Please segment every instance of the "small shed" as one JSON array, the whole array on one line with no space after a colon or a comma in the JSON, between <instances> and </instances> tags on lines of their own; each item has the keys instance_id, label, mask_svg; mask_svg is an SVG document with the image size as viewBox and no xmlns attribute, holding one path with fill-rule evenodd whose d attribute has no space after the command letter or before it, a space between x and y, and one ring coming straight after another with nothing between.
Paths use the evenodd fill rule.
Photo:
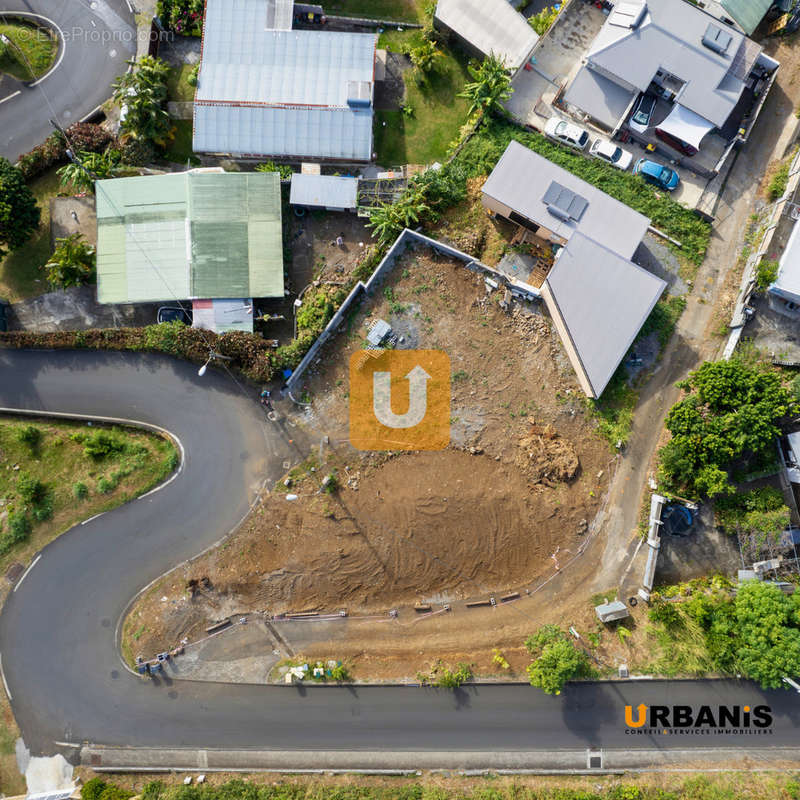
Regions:
<instances>
[{"instance_id":1,"label":"small shed","mask_svg":"<svg viewBox=\"0 0 800 800\"><path fill-rule=\"evenodd\" d=\"M290 204L310 208L332 211L355 211L357 206L357 196L358 182L357 178L336 176L293 173L291 183Z\"/></svg>"},{"instance_id":2,"label":"small shed","mask_svg":"<svg viewBox=\"0 0 800 800\"><path fill-rule=\"evenodd\" d=\"M625 603L619 600L616 600L609 603L602 604L595 607L595 611L597 616L600 621L605 623L626 618L630 616L630 612Z\"/></svg>"},{"instance_id":3,"label":"small shed","mask_svg":"<svg viewBox=\"0 0 800 800\"><path fill-rule=\"evenodd\" d=\"M233 331L253 332L253 299L201 299L192 301L193 311L193 327L210 330L218 334Z\"/></svg>"},{"instance_id":4,"label":"small shed","mask_svg":"<svg viewBox=\"0 0 800 800\"><path fill-rule=\"evenodd\" d=\"M386 321L379 319L374 322L370 328L367 335L367 341L372 345L376 347L380 346L391 334L392 330L390 326Z\"/></svg>"}]
</instances>

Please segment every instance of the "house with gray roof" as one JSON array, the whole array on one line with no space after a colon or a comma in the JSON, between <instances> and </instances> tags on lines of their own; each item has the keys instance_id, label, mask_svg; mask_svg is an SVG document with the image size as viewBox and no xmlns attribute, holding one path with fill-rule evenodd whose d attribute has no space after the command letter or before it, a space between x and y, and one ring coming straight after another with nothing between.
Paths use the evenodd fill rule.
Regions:
<instances>
[{"instance_id":1,"label":"house with gray roof","mask_svg":"<svg viewBox=\"0 0 800 800\"><path fill-rule=\"evenodd\" d=\"M434 22L438 29L450 32L456 36L467 49L483 57L493 54L504 61L505 65L513 74L520 70L530 57L539 37L523 16L513 8L509 0L438 0L434 15Z\"/></svg>"},{"instance_id":2,"label":"house with gray roof","mask_svg":"<svg viewBox=\"0 0 800 800\"><path fill-rule=\"evenodd\" d=\"M516 141L512 141L483 186L482 203L491 213L504 218L553 246L556 253L554 262L539 290L583 389L588 397L599 398L666 287L667 283L631 261L649 226L649 219Z\"/></svg>"},{"instance_id":3,"label":"house with gray roof","mask_svg":"<svg viewBox=\"0 0 800 800\"><path fill-rule=\"evenodd\" d=\"M193 114L193 148L195 152L227 154L243 157L320 160L339 162L369 162L372 158L372 137L376 42L375 34L291 29L291 0L206 0L200 67Z\"/></svg>"},{"instance_id":4,"label":"house with gray roof","mask_svg":"<svg viewBox=\"0 0 800 800\"><path fill-rule=\"evenodd\" d=\"M737 109L744 92L753 80L753 73L776 67L771 58L761 64L762 47L750 39L735 25L727 23L685 0L623 0L616 4L586 54L581 68L565 92L563 99L567 107L583 113L604 128L616 131L629 112L638 94L650 90L674 103L672 111L659 125L660 129L699 148L703 136L715 129L722 129Z\"/></svg>"}]
</instances>

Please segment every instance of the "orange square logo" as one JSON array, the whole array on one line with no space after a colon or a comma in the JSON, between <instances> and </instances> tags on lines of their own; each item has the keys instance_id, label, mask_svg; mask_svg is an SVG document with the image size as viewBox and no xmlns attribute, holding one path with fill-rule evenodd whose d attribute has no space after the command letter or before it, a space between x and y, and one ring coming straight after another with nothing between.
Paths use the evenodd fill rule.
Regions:
<instances>
[{"instance_id":1,"label":"orange square logo","mask_svg":"<svg viewBox=\"0 0 800 800\"><path fill-rule=\"evenodd\" d=\"M361 450L443 450L450 441L450 360L444 352L436 350L361 350L352 355L350 361L350 439L353 446Z\"/></svg>"}]
</instances>

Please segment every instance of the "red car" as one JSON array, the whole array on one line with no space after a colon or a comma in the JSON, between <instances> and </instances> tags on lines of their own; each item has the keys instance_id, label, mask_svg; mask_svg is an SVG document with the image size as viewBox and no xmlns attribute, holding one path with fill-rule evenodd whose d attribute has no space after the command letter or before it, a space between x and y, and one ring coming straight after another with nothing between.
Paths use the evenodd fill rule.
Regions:
<instances>
[{"instance_id":1,"label":"red car","mask_svg":"<svg viewBox=\"0 0 800 800\"><path fill-rule=\"evenodd\" d=\"M696 155L698 151L695 147L688 143L683 141L656 127L655 133L658 138L670 147L690 157Z\"/></svg>"}]
</instances>

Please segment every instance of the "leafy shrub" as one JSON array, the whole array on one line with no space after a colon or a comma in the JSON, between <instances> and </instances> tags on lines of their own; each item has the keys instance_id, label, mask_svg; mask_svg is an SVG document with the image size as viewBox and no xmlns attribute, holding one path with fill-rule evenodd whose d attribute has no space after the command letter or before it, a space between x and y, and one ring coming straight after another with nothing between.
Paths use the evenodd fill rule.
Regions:
<instances>
[{"instance_id":1,"label":"leafy shrub","mask_svg":"<svg viewBox=\"0 0 800 800\"><path fill-rule=\"evenodd\" d=\"M759 289L763 291L767 289L777 278L779 263L777 260L769 259L762 259L756 267L756 284Z\"/></svg>"},{"instance_id":2,"label":"leafy shrub","mask_svg":"<svg viewBox=\"0 0 800 800\"><path fill-rule=\"evenodd\" d=\"M42 143L20 157L18 166L26 181L30 181L50 168L67 160L66 150L68 145L61 132L54 132ZM100 126L92 123L82 123L78 122L66 129L66 133L73 151L101 152L105 150L112 138L108 132Z\"/></svg>"},{"instance_id":3,"label":"leafy shrub","mask_svg":"<svg viewBox=\"0 0 800 800\"><path fill-rule=\"evenodd\" d=\"M204 5L204 0L158 0L156 7L156 13L164 26L177 33L186 36L201 36L202 32Z\"/></svg>"},{"instance_id":4,"label":"leafy shrub","mask_svg":"<svg viewBox=\"0 0 800 800\"><path fill-rule=\"evenodd\" d=\"M99 777L94 777L86 782L81 789L81 800L98 800L108 784Z\"/></svg>"},{"instance_id":5,"label":"leafy shrub","mask_svg":"<svg viewBox=\"0 0 800 800\"><path fill-rule=\"evenodd\" d=\"M88 495L89 491L87 485L80 481L73 484L72 491L74 498L78 500L84 500Z\"/></svg>"},{"instance_id":6,"label":"leafy shrub","mask_svg":"<svg viewBox=\"0 0 800 800\"><path fill-rule=\"evenodd\" d=\"M89 435L81 434L74 435L73 438L78 441L82 441L84 445L84 455L89 458L99 461L113 454L121 452L125 449L125 442L116 432L99 429Z\"/></svg>"},{"instance_id":7,"label":"leafy shrub","mask_svg":"<svg viewBox=\"0 0 800 800\"><path fill-rule=\"evenodd\" d=\"M443 688L455 689L472 678L472 671L470 665L462 662L458 664L454 670L447 667L441 669L435 682L436 686Z\"/></svg>"},{"instance_id":8,"label":"leafy shrub","mask_svg":"<svg viewBox=\"0 0 800 800\"><path fill-rule=\"evenodd\" d=\"M26 540L31 532L31 523L28 517L24 513L18 512L11 512L8 517L8 530L0 534L0 555L7 553L17 544Z\"/></svg>"},{"instance_id":9,"label":"leafy shrub","mask_svg":"<svg viewBox=\"0 0 800 800\"><path fill-rule=\"evenodd\" d=\"M268 173L277 172L282 180L288 180L292 178L293 171L290 165L284 164L277 164L273 161L270 161L259 164L255 167L255 172Z\"/></svg>"},{"instance_id":10,"label":"leafy shrub","mask_svg":"<svg viewBox=\"0 0 800 800\"><path fill-rule=\"evenodd\" d=\"M187 82L190 86L194 87L198 86L200 65L198 62L192 69L189 74L187 78Z\"/></svg>"},{"instance_id":11,"label":"leafy shrub","mask_svg":"<svg viewBox=\"0 0 800 800\"><path fill-rule=\"evenodd\" d=\"M19 441L27 445L31 450L35 450L39 446L42 437L42 433L40 429L32 425L27 425L17 431L17 437Z\"/></svg>"},{"instance_id":12,"label":"leafy shrub","mask_svg":"<svg viewBox=\"0 0 800 800\"><path fill-rule=\"evenodd\" d=\"M108 494L112 492L116 487L114 481L105 477L101 477L97 482L97 491L102 494Z\"/></svg>"},{"instance_id":13,"label":"leafy shrub","mask_svg":"<svg viewBox=\"0 0 800 800\"><path fill-rule=\"evenodd\" d=\"M56 248L50 259L45 265L48 280L52 287L65 288L93 283L96 278L96 259L95 248L86 242L81 233L74 233L66 237L56 239Z\"/></svg>"},{"instance_id":14,"label":"leafy shrub","mask_svg":"<svg viewBox=\"0 0 800 800\"><path fill-rule=\"evenodd\" d=\"M783 196L787 188L791 163L791 159L787 159L779 167L772 177L767 188L767 192L769 199L773 201Z\"/></svg>"},{"instance_id":15,"label":"leafy shrub","mask_svg":"<svg viewBox=\"0 0 800 800\"><path fill-rule=\"evenodd\" d=\"M346 666L337 663L337 666L331 669L331 677L334 681L341 682L346 682L351 680L351 676Z\"/></svg>"},{"instance_id":16,"label":"leafy shrub","mask_svg":"<svg viewBox=\"0 0 800 800\"><path fill-rule=\"evenodd\" d=\"M69 127L66 132L70 147L75 152L79 152L83 151L97 153L103 152L111 142L113 137L107 130L98 124L78 122Z\"/></svg>"},{"instance_id":17,"label":"leafy shrub","mask_svg":"<svg viewBox=\"0 0 800 800\"><path fill-rule=\"evenodd\" d=\"M114 145L119 152L121 163L131 166L144 166L150 163L155 159L156 155L154 146L148 141L142 139L130 137L125 137Z\"/></svg>"},{"instance_id":18,"label":"leafy shrub","mask_svg":"<svg viewBox=\"0 0 800 800\"><path fill-rule=\"evenodd\" d=\"M53 514L53 501L52 496L49 492L30 510L35 520L39 522L45 521L51 518Z\"/></svg>"},{"instance_id":19,"label":"leafy shrub","mask_svg":"<svg viewBox=\"0 0 800 800\"><path fill-rule=\"evenodd\" d=\"M739 492L718 498L715 503L715 523L728 533L744 532L757 534L762 541L770 538L774 541L789 524L790 518L790 509L785 505L782 493L774 487L766 486L746 492Z\"/></svg>"},{"instance_id":20,"label":"leafy shrub","mask_svg":"<svg viewBox=\"0 0 800 800\"><path fill-rule=\"evenodd\" d=\"M668 627L676 626L680 619L680 613L674 604L663 600L653 604L648 613L649 621L660 623Z\"/></svg>"},{"instance_id":21,"label":"leafy shrub","mask_svg":"<svg viewBox=\"0 0 800 800\"><path fill-rule=\"evenodd\" d=\"M20 497L26 504L35 506L43 502L47 495L47 487L42 481L32 476L28 472L21 471L18 476L17 481L17 491Z\"/></svg>"},{"instance_id":22,"label":"leafy shrub","mask_svg":"<svg viewBox=\"0 0 800 800\"><path fill-rule=\"evenodd\" d=\"M539 36L543 36L550 28L558 17L560 7L550 6L543 9L538 13L530 17L528 21L531 26Z\"/></svg>"},{"instance_id":23,"label":"leafy shrub","mask_svg":"<svg viewBox=\"0 0 800 800\"><path fill-rule=\"evenodd\" d=\"M575 678L586 677L591 673L588 658L584 652L575 648L570 638L556 625L545 625L525 641L525 646L534 658L527 671L531 685L535 686L550 694L559 694L567 682Z\"/></svg>"}]
</instances>

